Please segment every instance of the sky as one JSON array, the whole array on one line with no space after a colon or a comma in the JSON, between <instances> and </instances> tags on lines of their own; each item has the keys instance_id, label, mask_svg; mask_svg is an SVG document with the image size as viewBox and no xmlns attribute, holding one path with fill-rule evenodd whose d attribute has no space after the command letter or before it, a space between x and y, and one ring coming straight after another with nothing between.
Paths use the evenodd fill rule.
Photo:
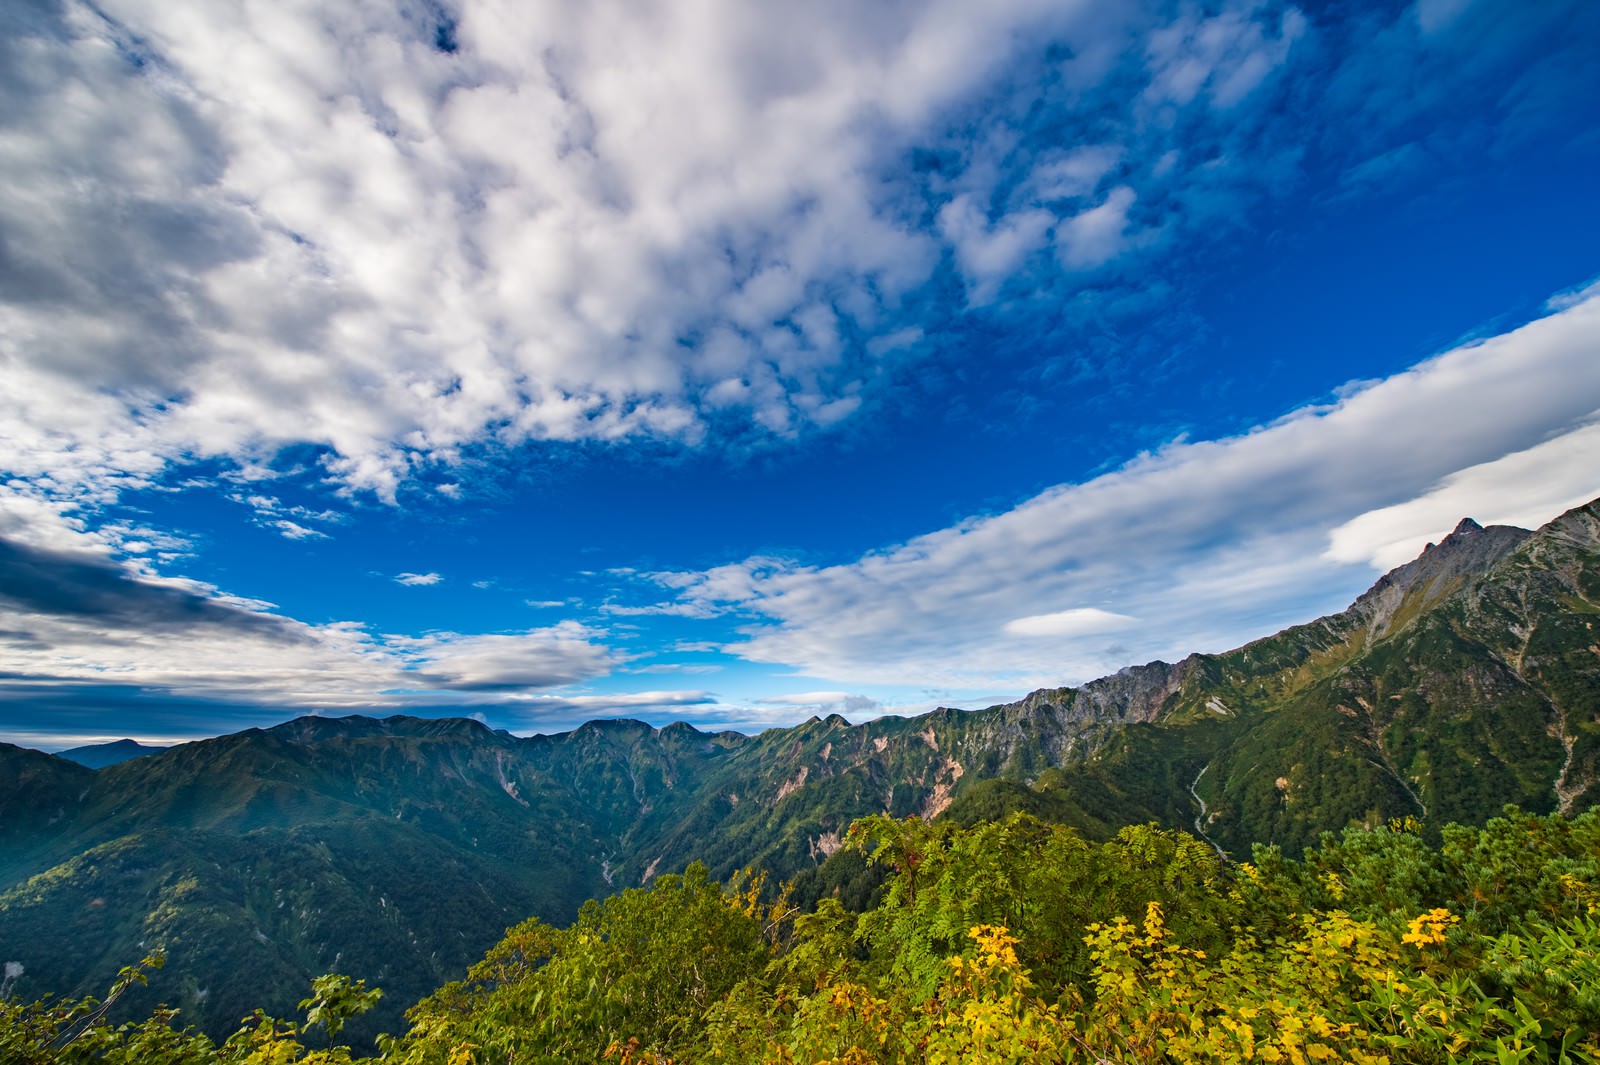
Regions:
<instances>
[{"instance_id":1,"label":"sky","mask_svg":"<svg viewBox=\"0 0 1600 1065\"><path fill-rule=\"evenodd\" d=\"M1344 607L1384 572L1446 535L1461 518L1533 527L1600 495L1600 11L1590 0L1361 2L1038 0L770 3L763 0L10 0L0 13L0 740L51 749L124 737L165 744L316 714L468 715L519 734L561 731L604 716L752 731L837 712L854 721L952 706L975 709L1148 661L1226 649Z\"/></svg>"}]
</instances>

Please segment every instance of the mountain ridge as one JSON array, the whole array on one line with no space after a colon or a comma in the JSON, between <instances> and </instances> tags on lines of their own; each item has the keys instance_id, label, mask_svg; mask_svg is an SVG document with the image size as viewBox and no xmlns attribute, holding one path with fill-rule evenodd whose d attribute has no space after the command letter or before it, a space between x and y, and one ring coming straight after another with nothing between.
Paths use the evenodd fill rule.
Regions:
<instances>
[{"instance_id":1,"label":"mountain ridge","mask_svg":"<svg viewBox=\"0 0 1600 1065\"><path fill-rule=\"evenodd\" d=\"M869 812L976 820L1023 808L1104 838L1126 823L1153 821L1193 830L1229 854L1263 841L1294 851L1328 829L1400 816L1480 822L1510 801L1537 812L1581 810L1600 795L1600 500L1531 532L1469 522L1376 582L1344 610L1222 652L1135 665L1077 687L1041 689L1008 704L851 724L838 714L752 735L609 718L561 734L520 738L470 719L307 717L179 747L92 771L62 759L0 746L0 947L25 965L31 989L73 993L93 986L151 942L167 946L178 991L162 995L218 1031L251 1005L287 1011L309 977L336 965L391 989L381 1028L413 997L460 973L507 925L529 914L567 921L582 901L704 858L720 878L752 866L781 877L821 875L851 821Z\"/></svg>"}]
</instances>

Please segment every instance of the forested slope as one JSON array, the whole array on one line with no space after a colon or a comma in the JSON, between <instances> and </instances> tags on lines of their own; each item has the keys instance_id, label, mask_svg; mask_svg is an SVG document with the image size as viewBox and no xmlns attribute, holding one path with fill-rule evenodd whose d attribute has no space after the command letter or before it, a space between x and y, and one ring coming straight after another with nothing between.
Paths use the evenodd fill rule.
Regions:
<instances>
[{"instance_id":1,"label":"forested slope","mask_svg":"<svg viewBox=\"0 0 1600 1065\"><path fill-rule=\"evenodd\" d=\"M1538 817L1511 811L1480 829L1449 826L1432 845L1409 822L1327 835L1300 860L1260 847L1250 863L1229 864L1195 837L1150 826L1128 827L1103 844L1022 815L971 826L874 817L853 826L846 847L885 874L872 904L856 914L831 895L806 908L757 884L719 886L700 865L587 905L567 928L531 919L515 927L459 982L442 987L411 1011L405 1031L380 1039L373 1065L524 1065L529 1062L724 1063L1281 1062L1600 1062L1600 815ZM140 1061L141 1065L351 1061L348 1048L324 1049L347 1017L372 1003L371 990L331 976L308 988L305 1022L283 1023L258 1015L220 1045L165 1012L117 1027L96 1020L97 1004L0 1004L0 1058L19 1064Z\"/></svg>"}]
</instances>

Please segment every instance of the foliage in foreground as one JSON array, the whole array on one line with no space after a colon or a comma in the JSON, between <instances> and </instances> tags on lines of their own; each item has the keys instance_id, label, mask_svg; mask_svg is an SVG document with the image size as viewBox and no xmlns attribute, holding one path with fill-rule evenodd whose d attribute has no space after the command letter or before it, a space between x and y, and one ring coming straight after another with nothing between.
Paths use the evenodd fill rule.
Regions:
<instances>
[{"instance_id":1,"label":"foliage in foreground","mask_svg":"<svg viewBox=\"0 0 1600 1065\"><path fill-rule=\"evenodd\" d=\"M382 992L332 973L314 980L312 996L299 1003L307 1017L303 1023L279 1021L257 1010L236 1033L219 1046L203 1033L172 1026L178 1011L160 1007L143 1021L112 1024L105 1018L120 997L134 987L146 984L149 971L160 968L163 960L157 955L145 958L138 966L124 968L104 1000L44 1001L22 1004L0 1001L0 1060L10 1065L180 1065L286 1065L297 1061L310 1065L350 1065L354 1060L348 1047L310 1049L306 1043L327 1043L337 1036L347 1020L373 1007Z\"/></svg>"},{"instance_id":2,"label":"foliage in foreground","mask_svg":"<svg viewBox=\"0 0 1600 1065\"><path fill-rule=\"evenodd\" d=\"M1023 815L970 828L875 816L856 823L847 845L889 874L877 903L858 915L829 897L805 913L749 884L724 889L700 867L591 904L564 930L533 920L516 927L462 982L448 985L410 1010L410 1031L382 1041L377 1061L407 1065L522 1065L565 1061L785 1063L1126 1062L1600 1062L1600 815L1535 817L1511 811L1481 829L1447 827L1435 847L1409 823L1328 836L1300 861L1262 847L1251 864L1229 865L1187 834L1137 826L1100 845ZM172 1028L170 1012L112 1029L99 1003L0 1005L0 1057L12 1062L345 1063L347 1049L310 1049L314 1028L329 1036L374 994L334 976L317 982L304 1026L257 1016L223 1045Z\"/></svg>"}]
</instances>

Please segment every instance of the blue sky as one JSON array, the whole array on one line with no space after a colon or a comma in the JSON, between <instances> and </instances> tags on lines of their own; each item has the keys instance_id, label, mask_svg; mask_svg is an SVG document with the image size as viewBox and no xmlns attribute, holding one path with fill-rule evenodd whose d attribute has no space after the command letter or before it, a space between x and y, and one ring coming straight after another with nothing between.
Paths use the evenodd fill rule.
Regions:
<instances>
[{"instance_id":1,"label":"blue sky","mask_svg":"<svg viewBox=\"0 0 1600 1065\"><path fill-rule=\"evenodd\" d=\"M820 4L392 0L369 4L24 0L0 19L0 739L50 748L125 736L166 743L316 713L470 714L523 734L615 715L751 730L837 711L854 720L949 705L975 708L1148 660L1223 649L1335 609L1465 517L1532 526L1600 494L1600 8L1580 0L1427 0L1414 4L1052 2Z\"/></svg>"}]
</instances>

